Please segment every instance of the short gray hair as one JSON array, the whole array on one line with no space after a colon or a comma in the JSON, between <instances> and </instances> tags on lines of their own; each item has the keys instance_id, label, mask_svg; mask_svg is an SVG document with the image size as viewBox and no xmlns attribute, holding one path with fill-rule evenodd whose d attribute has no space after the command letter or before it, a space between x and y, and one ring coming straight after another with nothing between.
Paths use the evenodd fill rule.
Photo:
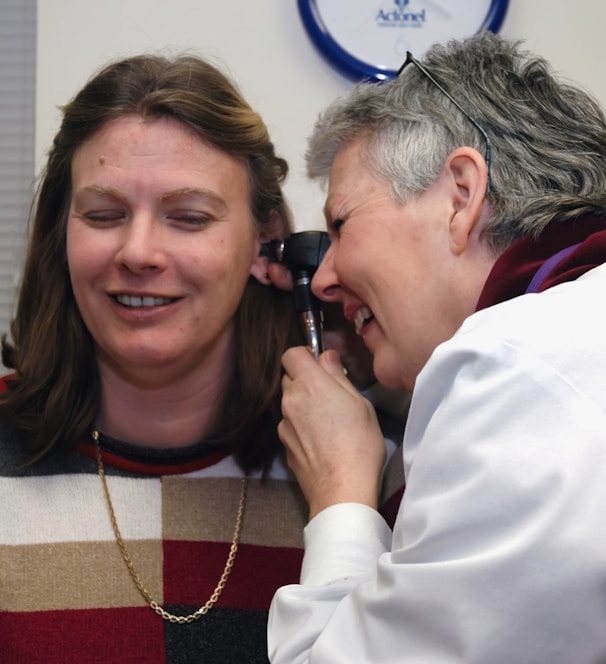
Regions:
<instances>
[{"instance_id":1,"label":"short gray hair","mask_svg":"<svg viewBox=\"0 0 606 664\"><path fill-rule=\"evenodd\" d=\"M421 61L435 78L486 131L492 144L489 198L494 211L484 230L486 239L495 250L503 249L523 235L538 235L551 221L566 221L584 214L606 215L606 119L598 103L580 88L555 77L546 61L520 49L520 41L513 41L485 32L465 40L433 46ZM459 146L472 146L484 155L486 145L482 134L423 73L411 63L398 78L384 83L360 83L346 96L333 102L318 118L308 144L307 159L308 176L326 180L338 151L354 138L364 137L364 153L370 171L377 177L390 183L394 199L403 202L426 190L437 178L448 155Z\"/></svg>"}]
</instances>

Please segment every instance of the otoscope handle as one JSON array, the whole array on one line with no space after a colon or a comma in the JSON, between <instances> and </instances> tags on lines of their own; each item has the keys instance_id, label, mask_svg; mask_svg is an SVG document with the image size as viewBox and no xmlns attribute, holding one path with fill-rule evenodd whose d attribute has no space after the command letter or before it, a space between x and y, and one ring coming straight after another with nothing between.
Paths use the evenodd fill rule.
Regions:
<instances>
[{"instance_id":1,"label":"otoscope handle","mask_svg":"<svg viewBox=\"0 0 606 664\"><path fill-rule=\"evenodd\" d=\"M303 311L299 316L300 326L304 333L307 345L313 353L316 360L317 361L324 350L323 335L323 326L322 311Z\"/></svg>"},{"instance_id":2,"label":"otoscope handle","mask_svg":"<svg viewBox=\"0 0 606 664\"><path fill-rule=\"evenodd\" d=\"M311 290L311 281L330 244L327 233L319 231L304 231L299 233L295 233L284 240L274 240L264 243L262 247L262 254L286 265L291 272L293 279L293 292L294 308L307 343L317 360L324 349L322 329L323 319L321 303L314 295Z\"/></svg>"},{"instance_id":3,"label":"otoscope handle","mask_svg":"<svg viewBox=\"0 0 606 664\"><path fill-rule=\"evenodd\" d=\"M313 275L304 270L293 270L293 291L294 307L300 322L300 326L305 338L306 344L312 351L317 361L324 349L323 334L323 316L321 304L320 302L311 291L311 282Z\"/></svg>"}]
</instances>

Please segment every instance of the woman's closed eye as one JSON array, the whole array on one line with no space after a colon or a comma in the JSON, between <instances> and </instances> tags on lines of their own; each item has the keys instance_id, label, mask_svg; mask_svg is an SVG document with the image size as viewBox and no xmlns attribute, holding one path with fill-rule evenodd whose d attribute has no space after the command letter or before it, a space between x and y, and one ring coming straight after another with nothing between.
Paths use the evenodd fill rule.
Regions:
<instances>
[{"instance_id":1,"label":"woman's closed eye","mask_svg":"<svg viewBox=\"0 0 606 664\"><path fill-rule=\"evenodd\" d=\"M124 220L126 216L125 211L118 209L102 209L96 210L89 210L82 212L75 211L77 215L91 223L102 225Z\"/></svg>"},{"instance_id":2,"label":"woman's closed eye","mask_svg":"<svg viewBox=\"0 0 606 664\"><path fill-rule=\"evenodd\" d=\"M166 216L172 223L176 223L183 226L188 230L195 231L207 226L214 221L213 215L196 210L179 209L168 212Z\"/></svg>"}]
</instances>

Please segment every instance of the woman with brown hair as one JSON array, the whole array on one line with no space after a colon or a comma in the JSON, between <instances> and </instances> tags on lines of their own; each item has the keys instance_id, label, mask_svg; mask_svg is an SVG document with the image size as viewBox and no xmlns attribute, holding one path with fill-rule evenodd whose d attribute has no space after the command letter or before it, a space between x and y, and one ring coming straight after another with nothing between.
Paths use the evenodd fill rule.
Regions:
<instances>
[{"instance_id":1,"label":"woman with brown hair","mask_svg":"<svg viewBox=\"0 0 606 664\"><path fill-rule=\"evenodd\" d=\"M289 212L281 191L288 164L276 155L264 124L220 70L191 55L169 58L144 55L111 63L95 75L66 107L37 193L29 246L11 339L2 339L3 362L15 372L3 380L0 401L0 650L3 662L47 661L266 662L266 612L275 589L298 578L306 507L277 452L281 353L294 339L290 295L271 286L266 258L260 255L261 241L285 237L290 231Z\"/></svg>"}]
</instances>

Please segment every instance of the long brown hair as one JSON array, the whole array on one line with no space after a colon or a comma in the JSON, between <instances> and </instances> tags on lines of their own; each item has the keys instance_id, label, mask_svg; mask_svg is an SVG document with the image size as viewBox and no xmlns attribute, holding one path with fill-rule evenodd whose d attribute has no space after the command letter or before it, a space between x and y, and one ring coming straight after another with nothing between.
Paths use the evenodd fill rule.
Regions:
<instances>
[{"instance_id":1,"label":"long brown hair","mask_svg":"<svg viewBox=\"0 0 606 664\"><path fill-rule=\"evenodd\" d=\"M265 125L223 73L200 58L184 55L173 58L145 54L111 63L97 73L63 110L63 120L52 147L37 191L30 238L15 318L11 326L12 342L2 337L2 358L5 366L16 370L8 391L0 396L0 415L15 427L32 463L53 450L68 450L93 423L100 405L100 380L92 339L80 315L71 288L66 259L66 227L71 194L71 164L75 150L110 120L132 113L145 117L171 117L192 129L206 142L243 162L249 171L251 195L250 207L261 236L281 219L283 235L290 233L290 214L280 189L288 170L286 161L276 155ZM213 440L229 446L245 469L267 466L279 444L275 430L280 394L280 357L294 331L290 294L258 284L251 276L236 316L237 362L235 372L218 415ZM257 433L253 444L248 443L252 433ZM271 433L260 436L260 428Z\"/></svg>"}]
</instances>

